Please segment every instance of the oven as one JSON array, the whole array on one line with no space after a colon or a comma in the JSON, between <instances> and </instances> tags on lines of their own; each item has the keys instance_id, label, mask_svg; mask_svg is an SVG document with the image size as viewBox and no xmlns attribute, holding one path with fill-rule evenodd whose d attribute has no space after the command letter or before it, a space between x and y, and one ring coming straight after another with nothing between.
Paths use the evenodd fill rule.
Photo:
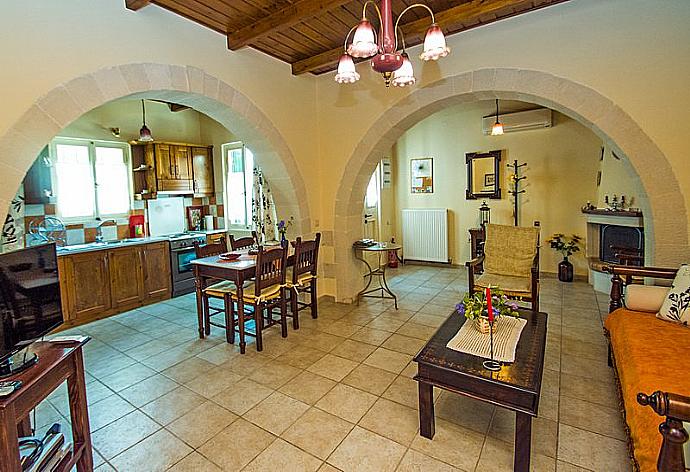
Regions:
<instances>
[{"instance_id":1,"label":"oven","mask_svg":"<svg viewBox=\"0 0 690 472\"><path fill-rule=\"evenodd\" d=\"M195 291L195 282L192 261L196 259L194 246L194 242L205 243L205 236L197 236L180 239L175 239L170 241L170 256L172 280L172 296L175 297L186 294L191 293Z\"/></svg>"}]
</instances>

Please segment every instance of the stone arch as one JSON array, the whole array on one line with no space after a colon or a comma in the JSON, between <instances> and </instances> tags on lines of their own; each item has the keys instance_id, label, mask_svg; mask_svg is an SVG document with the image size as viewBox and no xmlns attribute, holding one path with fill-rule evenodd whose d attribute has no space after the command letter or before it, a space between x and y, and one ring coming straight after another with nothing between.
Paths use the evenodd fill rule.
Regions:
<instances>
[{"instance_id":1,"label":"stone arch","mask_svg":"<svg viewBox=\"0 0 690 472\"><path fill-rule=\"evenodd\" d=\"M0 171L4 177L0 195L0 204L5 208L41 149L65 127L85 113L112 100L135 95L140 97L164 99L189 106L217 121L242 139L252 150L272 187L277 206L283 213L295 216L298 232L307 233L311 230L310 215L305 184L289 146L271 121L248 97L232 86L196 67L148 63L136 63L105 68L76 78L54 88L30 107L19 120L0 137Z\"/></svg>"},{"instance_id":2,"label":"stone arch","mask_svg":"<svg viewBox=\"0 0 690 472\"><path fill-rule=\"evenodd\" d=\"M336 197L335 206L336 229L334 233L337 297L338 301L351 301L361 281L350 246L352 242L360 237L361 207L368 181L380 157L386 154L402 134L421 120L446 107L460 103L494 98L526 101L556 110L576 120L591 130L616 150L629 158L648 196L651 215L645 215L648 256L655 265L675 264L688 257L688 232L687 209L678 181L666 156L629 115L612 101L593 89L565 78L539 71L502 68L478 70L444 78L411 92L388 109L375 121L355 148L345 167L349 171L343 175Z\"/></svg>"}]
</instances>

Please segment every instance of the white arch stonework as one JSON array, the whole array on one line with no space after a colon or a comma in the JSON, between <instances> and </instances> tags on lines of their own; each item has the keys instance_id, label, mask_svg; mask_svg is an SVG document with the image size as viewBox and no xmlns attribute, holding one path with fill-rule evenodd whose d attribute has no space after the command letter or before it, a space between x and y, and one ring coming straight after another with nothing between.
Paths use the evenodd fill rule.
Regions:
<instances>
[{"instance_id":1,"label":"white arch stonework","mask_svg":"<svg viewBox=\"0 0 690 472\"><path fill-rule=\"evenodd\" d=\"M539 71L498 68L472 71L445 78L414 91L400 100L382 114L360 141L345 167L348 171L343 176L336 197L334 243L337 296L338 301L350 302L360 288L361 278L351 247L352 242L361 236L361 208L368 182L380 158L388 154L391 148L404 132L423 119L444 108L461 103L495 98L530 102L554 109L576 120L591 130L616 150L627 156L638 174L649 199L652 215L645 215L649 262L658 265L674 265L690 256L688 245L688 226L687 209L679 184L665 155L628 114L610 100L593 89L565 78Z\"/></svg>"},{"instance_id":2,"label":"white arch stonework","mask_svg":"<svg viewBox=\"0 0 690 472\"><path fill-rule=\"evenodd\" d=\"M246 96L230 85L196 67L146 63L110 67L79 77L56 87L36 102L0 139L0 172L3 176L3 185L0 189L0 202L4 211L29 168L42 148L65 127L85 113L112 100L134 95L150 98L159 98L189 106L217 121L242 139L252 150L272 187L277 207L284 213L295 216L298 232L307 233L311 230L310 215L305 185L293 155L285 140L267 116Z\"/></svg>"}]
</instances>

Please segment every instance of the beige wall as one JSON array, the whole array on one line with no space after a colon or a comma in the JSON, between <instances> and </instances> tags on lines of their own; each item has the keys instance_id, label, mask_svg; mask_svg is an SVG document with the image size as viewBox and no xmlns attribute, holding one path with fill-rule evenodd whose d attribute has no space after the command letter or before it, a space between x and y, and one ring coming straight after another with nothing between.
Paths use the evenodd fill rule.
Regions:
<instances>
[{"instance_id":1,"label":"beige wall","mask_svg":"<svg viewBox=\"0 0 690 472\"><path fill-rule=\"evenodd\" d=\"M542 223L542 240L557 232L586 236L586 223L580 209L587 200L594 201L597 195L596 176L599 166L601 140L583 126L559 113L554 112L554 127L546 129L507 133L502 136L486 136L481 133L481 119L492 111L493 102L483 102L451 107L435 114L414 126L399 139L394 150L395 215L405 208L446 208L450 210L449 253L453 263L463 265L470 257L468 228L478 227L479 217L478 209L482 200L466 200L467 177L465 153L502 150L502 160L499 171L502 196L500 200L487 200L491 210L491 222L512 225L513 200L507 193L511 171L506 165L516 159L529 165L520 172L528 177L521 186L527 190L520 200L520 225L527 226L538 220ZM430 156L434 158L434 194L411 194L410 189L410 159L419 156ZM555 272L560 256L546 247L542 252L541 269L546 272ZM572 259L578 274L587 275L585 258L581 255ZM397 216L395 235L402 241L401 219Z\"/></svg>"}]
</instances>

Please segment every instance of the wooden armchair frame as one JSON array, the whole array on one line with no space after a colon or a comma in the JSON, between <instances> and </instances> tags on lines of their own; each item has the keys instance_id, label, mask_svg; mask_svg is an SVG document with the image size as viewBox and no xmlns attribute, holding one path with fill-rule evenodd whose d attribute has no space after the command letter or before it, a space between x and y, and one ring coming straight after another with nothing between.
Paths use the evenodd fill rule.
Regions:
<instances>
[{"instance_id":1,"label":"wooden armchair frame","mask_svg":"<svg viewBox=\"0 0 690 472\"><path fill-rule=\"evenodd\" d=\"M690 421L690 397L684 396L669 392L656 391L652 394L638 393L637 402L643 406L649 406L659 415L666 418L658 427L663 439L657 463L657 471L662 472L685 472L685 464L683 444L688 440L689 436L682 423ZM623 306L623 296L625 286L631 284L634 277L647 277L663 279L674 279L678 269L650 267L637 267L617 265L610 265L603 268L605 272L612 274L612 285L610 297L609 313ZM609 366L615 367L615 361L609 342Z\"/></svg>"}]
</instances>

